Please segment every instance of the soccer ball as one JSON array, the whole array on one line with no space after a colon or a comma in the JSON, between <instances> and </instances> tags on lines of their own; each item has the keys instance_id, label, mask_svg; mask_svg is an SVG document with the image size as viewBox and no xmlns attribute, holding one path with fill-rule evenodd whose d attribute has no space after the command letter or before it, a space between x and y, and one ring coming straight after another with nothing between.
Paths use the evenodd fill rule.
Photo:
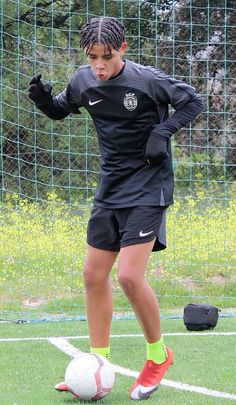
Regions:
<instances>
[{"instance_id":1,"label":"soccer ball","mask_svg":"<svg viewBox=\"0 0 236 405\"><path fill-rule=\"evenodd\" d=\"M106 396L113 388L115 377L114 369L111 363L102 356L95 353L84 353L75 357L69 364L65 373L65 383L72 394L79 399L96 401Z\"/></svg>"}]
</instances>

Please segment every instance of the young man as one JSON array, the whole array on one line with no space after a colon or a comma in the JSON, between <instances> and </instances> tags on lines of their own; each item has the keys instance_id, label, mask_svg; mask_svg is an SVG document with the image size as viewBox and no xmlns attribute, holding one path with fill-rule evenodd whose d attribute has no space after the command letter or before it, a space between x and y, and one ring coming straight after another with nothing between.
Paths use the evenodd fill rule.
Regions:
<instances>
[{"instance_id":1,"label":"young man","mask_svg":"<svg viewBox=\"0 0 236 405\"><path fill-rule=\"evenodd\" d=\"M71 113L78 113L82 106L90 113L95 125L99 142L101 158L100 181L95 196L87 233L88 248L84 269L84 279L86 294L86 307L91 350L110 359L110 346L109 339L112 314L112 293L109 276L119 252L119 282L137 317L145 337L147 352L147 359L141 372L130 390L130 399L141 400L148 398L158 387L160 382L173 360L172 352L163 342L158 304L154 292L144 278L147 262L152 251L160 250L166 248L165 231L165 216L167 207L173 203L173 175L170 136L189 123L203 110L203 103L193 87L166 75L157 68L141 65L122 58L126 49L126 45L123 25L116 18L102 17L93 19L82 27L80 35L80 45L87 57L88 65L79 67L70 80L65 90L54 98L51 94L52 86L41 83L41 75L33 77L29 85L29 97L35 102L37 107L52 119L63 119ZM60 391L67 390L66 384L62 383L54 387ZM167 116L169 104L176 110L171 117Z\"/></svg>"}]
</instances>

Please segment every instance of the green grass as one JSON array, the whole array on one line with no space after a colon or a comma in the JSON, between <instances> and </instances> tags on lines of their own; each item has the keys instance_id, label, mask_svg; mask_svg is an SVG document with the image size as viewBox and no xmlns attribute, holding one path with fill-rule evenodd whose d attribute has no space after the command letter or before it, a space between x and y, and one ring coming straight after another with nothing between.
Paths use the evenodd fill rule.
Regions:
<instances>
[{"instance_id":1,"label":"green grass","mask_svg":"<svg viewBox=\"0 0 236 405\"><path fill-rule=\"evenodd\" d=\"M0 342L1 360L1 403L5 405L67 405L85 402L74 399L69 393L58 393L52 387L63 378L65 369L69 361L69 357L45 340L37 341ZM236 353L235 336L199 336L193 332L185 336L165 336L165 343L171 347L174 353L174 364L166 374L166 379L216 390L236 394L235 383L236 367L235 363ZM87 336L86 322L78 321L76 322L57 322L18 325L14 324L0 324L1 338L23 338L59 336ZM135 371L139 371L145 358L145 348L143 338L139 337L125 336L111 338L112 359L113 363ZM170 403L175 405L192 404L196 405L225 404L233 402L222 398L216 398L194 393L161 386L158 391L148 400L148 404L158 404L162 405ZM110 395L98 403L103 404L130 404L128 397L128 390L133 381L133 377L128 377L117 374L114 388ZM123 334L128 335L141 333L137 321L132 321L113 321L112 326L112 334ZM163 333L183 332L187 333L182 320L162 320ZM236 331L236 318L220 318L214 332L227 332ZM90 342L86 339L71 339L70 343L84 351L88 351Z\"/></svg>"}]
</instances>

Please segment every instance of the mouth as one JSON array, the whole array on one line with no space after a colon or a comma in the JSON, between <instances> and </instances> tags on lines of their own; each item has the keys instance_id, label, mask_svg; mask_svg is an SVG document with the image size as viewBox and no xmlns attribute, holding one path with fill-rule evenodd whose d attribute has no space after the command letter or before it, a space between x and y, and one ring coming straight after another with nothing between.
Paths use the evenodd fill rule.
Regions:
<instances>
[{"instance_id":1,"label":"mouth","mask_svg":"<svg viewBox=\"0 0 236 405\"><path fill-rule=\"evenodd\" d=\"M98 73L97 76L100 80L104 80L102 79L106 78L106 75L101 73Z\"/></svg>"}]
</instances>

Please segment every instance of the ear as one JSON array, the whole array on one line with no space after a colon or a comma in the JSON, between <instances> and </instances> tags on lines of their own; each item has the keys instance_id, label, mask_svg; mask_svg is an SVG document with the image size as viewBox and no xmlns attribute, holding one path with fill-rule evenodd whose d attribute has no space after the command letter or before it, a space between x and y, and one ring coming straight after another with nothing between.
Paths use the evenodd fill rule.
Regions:
<instances>
[{"instance_id":1,"label":"ear","mask_svg":"<svg viewBox=\"0 0 236 405\"><path fill-rule=\"evenodd\" d=\"M120 54L123 55L124 54L127 47L127 43L126 42L122 42L122 43L119 50Z\"/></svg>"}]
</instances>

